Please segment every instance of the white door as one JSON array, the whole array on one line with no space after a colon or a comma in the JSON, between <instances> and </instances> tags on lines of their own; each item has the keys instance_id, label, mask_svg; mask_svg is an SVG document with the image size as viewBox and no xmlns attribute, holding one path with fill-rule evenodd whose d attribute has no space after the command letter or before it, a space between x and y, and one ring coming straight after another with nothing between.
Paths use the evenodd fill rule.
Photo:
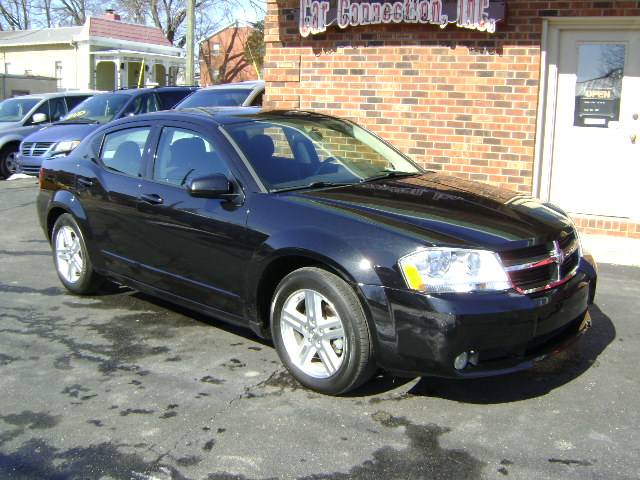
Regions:
<instances>
[{"instance_id":1,"label":"white door","mask_svg":"<svg viewBox=\"0 0 640 480\"><path fill-rule=\"evenodd\" d=\"M634 219L640 219L640 30L585 31L561 31L552 165L551 169L550 200L571 213L575 213Z\"/></svg>"}]
</instances>

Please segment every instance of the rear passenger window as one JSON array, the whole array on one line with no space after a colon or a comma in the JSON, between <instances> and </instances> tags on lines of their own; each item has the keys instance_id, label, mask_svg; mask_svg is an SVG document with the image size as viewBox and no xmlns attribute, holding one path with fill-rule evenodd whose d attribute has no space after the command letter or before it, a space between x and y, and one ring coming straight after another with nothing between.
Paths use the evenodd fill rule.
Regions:
<instances>
[{"instance_id":1,"label":"rear passenger window","mask_svg":"<svg viewBox=\"0 0 640 480\"><path fill-rule=\"evenodd\" d=\"M107 134L106 133L100 158L105 166L111 170L133 176L139 176L141 173L142 158L144 150L151 128L149 127L141 127L122 130Z\"/></svg>"},{"instance_id":2,"label":"rear passenger window","mask_svg":"<svg viewBox=\"0 0 640 480\"><path fill-rule=\"evenodd\" d=\"M160 110L168 110L173 108L174 106L188 95L193 91L184 89L186 90L166 91L157 92L160 102Z\"/></svg>"},{"instance_id":3,"label":"rear passenger window","mask_svg":"<svg viewBox=\"0 0 640 480\"><path fill-rule=\"evenodd\" d=\"M196 132L172 127L165 127L162 131L158 147L154 169L154 179L180 186L185 185L188 180L200 176L222 173L229 176L229 170L211 142Z\"/></svg>"},{"instance_id":4,"label":"rear passenger window","mask_svg":"<svg viewBox=\"0 0 640 480\"><path fill-rule=\"evenodd\" d=\"M69 112L70 111L86 99L90 97L90 95L86 96L67 96L65 99L67 104L67 108Z\"/></svg>"}]
</instances>

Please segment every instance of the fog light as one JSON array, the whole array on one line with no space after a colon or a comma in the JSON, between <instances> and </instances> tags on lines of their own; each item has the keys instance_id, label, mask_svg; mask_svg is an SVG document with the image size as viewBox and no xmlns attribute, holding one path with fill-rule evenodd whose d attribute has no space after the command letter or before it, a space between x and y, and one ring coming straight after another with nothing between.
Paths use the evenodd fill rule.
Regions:
<instances>
[{"instance_id":1,"label":"fog light","mask_svg":"<svg viewBox=\"0 0 640 480\"><path fill-rule=\"evenodd\" d=\"M454 368L457 370L461 370L465 368L467 366L468 362L469 356L467 352L463 352L455 358L454 363Z\"/></svg>"}]
</instances>

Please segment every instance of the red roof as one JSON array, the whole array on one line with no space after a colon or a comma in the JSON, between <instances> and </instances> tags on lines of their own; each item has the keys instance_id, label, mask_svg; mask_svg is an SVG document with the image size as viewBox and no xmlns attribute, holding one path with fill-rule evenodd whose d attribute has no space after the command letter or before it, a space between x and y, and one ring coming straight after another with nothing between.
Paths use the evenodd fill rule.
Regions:
<instances>
[{"instance_id":1,"label":"red roof","mask_svg":"<svg viewBox=\"0 0 640 480\"><path fill-rule=\"evenodd\" d=\"M135 24L131 24L97 17L89 17L89 35L109 38L167 46L173 46L166 38L161 29L153 27Z\"/></svg>"}]
</instances>

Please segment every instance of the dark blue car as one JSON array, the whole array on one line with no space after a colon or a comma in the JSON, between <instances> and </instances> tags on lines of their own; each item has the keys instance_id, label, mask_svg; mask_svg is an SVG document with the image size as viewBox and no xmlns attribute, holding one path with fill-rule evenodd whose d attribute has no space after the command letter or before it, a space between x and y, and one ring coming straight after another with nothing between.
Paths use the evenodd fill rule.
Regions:
<instances>
[{"instance_id":1,"label":"dark blue car","mask_svg":"<svg viewBox=\"0 0 640 480\"><path fill-rule=\"evenodd\" d=\"M61 121L28 136L22 141L17 159L17 172L32 175L37 175L44 158L60 155L66 155L76 147L86 136L100 125L124 117L162 110L168 110L194 91L197 87L162 87L156 88L132 89L115 91L94 96L78 105Z\"/></svg>"},{"instance_id":2,"label":"dark blue car","mask_svg":"<svg viewBox=\"0 0 640 480\"><path fill-rule=\"evenodd\" d=\"M557 207L518 193L422 169L386 142L352 122L310 112L294 111L263 111L244 107L235 108L175 110L119 120L91 134L71 155L44 161L40 175L39 220L52 247L54 266L63 285L74 294L90 294L110 279L166 300L251 329L258 335L270 337L285 367L303 385L326 394L343 394L366 382L379 368L403 375L431 375L464 379L498 375L525 369L577 339L590 325L589 307L595 295L597 273L593 259L582 252L579 236L570 218Z\"/></svg>"}]
</instances>

